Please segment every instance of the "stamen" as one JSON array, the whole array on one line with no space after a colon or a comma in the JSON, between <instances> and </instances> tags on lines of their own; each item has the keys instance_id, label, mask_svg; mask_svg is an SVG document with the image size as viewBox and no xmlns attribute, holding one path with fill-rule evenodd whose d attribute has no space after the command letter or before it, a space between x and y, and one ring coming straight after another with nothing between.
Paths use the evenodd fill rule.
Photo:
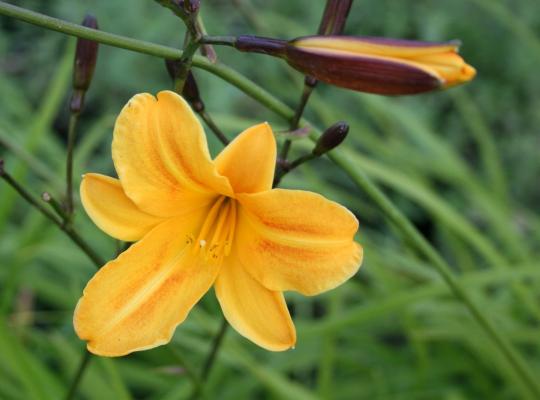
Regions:
<instances>
[{"instance_id":1,"label":"stamen","mask_svg":"<svg viewBox=\"0 0 540 400\"><path fill-rule=\"evenodd\" d=\"M220 213L219 218L211 241L211 245L210 248L212 249L216 247L221 241L221 235L223 228L228 220L228 216L230 208L230 203L232 202L227 202L227 204L223 208Z\"/></svg>"},{"instance_id":2,"label":"stamen","mask_svg":"<svg viewBox=\"0 0 540 400\"><path fill-rule=\"evenodd\" d=\"M225 256L229 255L234 237L234 232L236 227L237 209L236 201L221 195L212 206L207 216L195 241L196 245L191 249L195 255L200 251L204 252L204 261L221 262Z\"/></svg>"},{"instance_id":3,"label":"stamen","mask_svg":"<svg viewBox=\"0 0 540 400\"><path fill-rule=\"evenodd\" d=\"M237 208L236 201L232 201L230 206L230 210L228 220L228 226L229 228L225 240L224 255L227 256L230 254L236 226Z\"/></svg>"},{"instance_id":4,"label":"stamen","mask_svg":"<svg viewBox=\"0 0 540 400\"><path fill-rule=\"evenodd\" d=\"M207 216L199 234L197 238L196 243L202 244L201 243L209 232L220 209L222 203L224 202L225 198L224 196L220 196L214 204L210 210L208 216ZM194 253L198 252L199 248L204 246L198 247L200 246L194 246Z\"/></svg>"}]
</instances>

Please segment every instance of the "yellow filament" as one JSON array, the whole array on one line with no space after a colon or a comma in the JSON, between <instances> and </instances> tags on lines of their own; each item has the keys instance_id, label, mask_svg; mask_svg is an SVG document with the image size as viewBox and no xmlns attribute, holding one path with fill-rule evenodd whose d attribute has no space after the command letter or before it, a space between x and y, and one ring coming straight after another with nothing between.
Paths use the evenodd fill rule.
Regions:
<instances>
[{"instance_id":1,"label":"yellow filament","mask_svg":"<svg viewBox=\"0 0 540 400\"><path fill-rule=\"evenodd\" d=\"M222 195L213 205L210 210L194 243L193 252L196 255L199 251L203 251L205 261L219 262L230 253L236 225L237 211L236 201Z\"/></svg>"},{"instance_id":2,"label":"yellow filament","mask_svg":"<svg viewBox=\"0 0 540 400\"><path fill-rule=\"evenodd\" d=\"M237 212L237 208L236 201L232 201L230 206L230 210L228 220L228 225L229 229L225 241L224 255L226 256L230 254L236 226Z\"/></svg>"},{"instance_id":3,"label":"yellow filament","mask_svg":"<svg viewBox=\"0 0 540 400\"><path fill-rule=\"evenodd\" d=\"M194 251L196 253L198 252L199 248L204 247L205 243L206 243L205 238L209 232L214 223L216 216L218 216L221 206L225 199L225 196L220 196L220 198L215 202L206 218L202 228L195 242Z\"/></svg>"},{"instance_id":4,"label":"yellow filament","mask_svg":"<svg viewBox=\"0 0 540 400\"><path fill-rule=\"evenodd\" d=\"M228 217L231 207L231 202L227 202L220 212L213 236L209 246L208 253L207 257L209 257L212 252L215 258L217 258L215 254L219 252L219 249L223 243L224 239L222 232L224 227L228 221ZM228 232L225 232L225 236L226 236Z\"/></svg>"}]
</instances>

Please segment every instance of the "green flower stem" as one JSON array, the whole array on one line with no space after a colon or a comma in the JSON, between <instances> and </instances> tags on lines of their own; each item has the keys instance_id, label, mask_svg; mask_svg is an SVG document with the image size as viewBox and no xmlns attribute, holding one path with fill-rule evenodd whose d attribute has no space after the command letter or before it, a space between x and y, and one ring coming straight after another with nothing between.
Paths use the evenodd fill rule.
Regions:
<instances>
[{"instance_id":1,"label":"green flower stem","mask_svg":"<svg viewBox=\"0 0 540 400\"><path fill-rule=\"evenodd\" d=\"M105 263L102 259L72 227L65 224L64 221L59 218L43 205L40 201L35 198L24 188L17 182L4 170L2 170L2 166L0 164L0 177L6 181L14 190L30 204L43 214L47 218L59 227L90 259L98 269Z\"/></svg>"},{"instance_id":2,"label":"green flower stem","mask_svg":"<svg viewBox=\"0 0 540 400\"><path fill-rule=\"evenodd\" d=\"M290 163L283 163L280 167L276 167L276 170L274 180L274 186L277 186L285 175L304 163L312 160L318 157L318 156L312 153L309 153L298 158Z\"/></svg>"},{"instance_id":3,"label":"green flower stem","mask_svg":"<svg viewBox=\"0 0 540 400\"><path fill-rule=\"evenodd\" d=\"M91 40L101 43L163 58L176 59L180 59L183 54L181 50L144 41L129 38L89 28L73 23L65 21L19 7L0 1L0 14L27 22L28 23L59 32L73 36Z\"/></svg>"},{"instance_id":4,"label":"green flower stem","mask_svg":"<svg viewBox=\"0 0 540 400\"><path fill-rule=\"evenodd\" d=\"M198 111L199 116L201 117L206 124L212 131L218 139L223 145L227 145L229 142L228 138L225 135L221 129L216 125L214 121L205 109L200 111Z\"/></svg>"},{"instance_id":5,"label":"green flower stem","mask_svg":"<svg viewBox=\"0 0 540 400\"><path fill-rule=\"evenodd\" d=\"M355 167L338 148L327 155L337 165L347 173L356 186L368 194L386 216L426 259L430 261L457 298L461 300L469 310L471 314L488 336L497 346L507 361L527 386L531 393L540 399L540 384L521 356L484 314L452 274L450 267L431 244L427 241L407 218L369 178ZM177 49L94 30L0 2L0 14L19 19L46 28L118 47L164 58L176 59L182 57L182 52ZM290 121L294 116L294 111L262 88L237 72L221 64L212 64L202 57L194 56L192 65L206 70L230 83L269 109ZM314 141L321 132L315 132L309 137Z\"/></svg>"},{"instance_id":6,"label":"green flower stem","mask_svg":"<svg viewBox=\"0 0 540 400\"><path fill-rule=\"evenodd\" d=\"M65 221L68 219L68 216L62 204L52 197L52 195L48 192L43 192L41 198L42 196L42 200L49 204L62 220Z\"/></svg>"},{"instance_id":7,"label":"green flower stem","mask_svg":"<svg viewBox=\"0 0 540 400\"><path fill-rule=\"evenodd\" d=\"M182 93L187 77L192 65L194 55L198 49L200 45L199 41L193 40L191 35L189 35L188 42L184 49L183 53L180 59L180 62L175 79L174 86L175 84L175 91L178 93Z\"/></svg>"},{"instance_id":8,"label":"green flower stem","mask_svg":"<svg viewBox=\"0 0 540 400\"><path fill-rule=\"evenodd\" d=\"M75 142L76 132L76 128L78 120L79 114L78 112L72 112L70 116L69 122L67 146L66 167L66 192L65 196L66 200L66 214L65 223L70 224L73 214L74 209L73 198L73 155Z\"/></svg>"},{"instance_id":9,"label":"green flower stem","mask_svg":"<svg viewBox=\"0 0 540 400\"><path fill-rule=\"evenodd\" d=\"M201 382L205 382L211 371L213 366L216 359L217 354L222 343L228 327L229 326L227 320L223 317L219 330L213 339L211 347L204 364L199 381ZM202 386L200 385L196 385L189 399L195 400L201 396Z\"/></svg>"},{"instance_id":10,"label":"green flower stem","mask_svg":"<svg viewBox=\"0 0 540 400\"><path fill-rule=\"evenodd\" d=\"M307 83L307 80L304 84L304 86L300 100L290 124L290 130L293 131L298 129L299 125L301 119L308 101L312 93L315 86ZM288 154L292 145L292 139L286 139L281 150L280 154L280 158L283 162L287 161Z\"/></svg>"},{"instance_id":11,"label":"green flower stem","mask_svg":"<svg viewBox=\"0 0 540 400\"><path fill-rule=\"evenodd\" d=\"M206 380L210 373L217 355L219 349L223 340L228 327L229 326L227 320L223 317L220 328L213 340L212 346L210 351L205 362L201 375L202 381Z\"/></svg>"},{"instance_id":12,"label":"green flower stem","mask_svg":"<svg viewBox=\"0 0 540 400\"><path fill-rule=\"evenodd\" d=\"M192 381L193 387L193 391L199 393L203 394L203 389L202 384L199 378L190 364L186 361L181 352L177 350L174 346L168 346L169 349L174 358L175 358L184 370L188 378Z\"/></svg>"},{"instance_id":13,"label":"green flower stem","mask_svg":"<svg viewBox=\"0 0 540 400\"><path fill-rule=\"evenodd\" d=\"M70 400L74 399L79 385L81 381L85 371L91 358L91 353L85 351L82 358L81 362L77 370L74 378L71 383L70 387L65 398L66 400Z\"/></svg>"},{"instance_id":14,"label":"green flower stem","mask_svg":"<svg viewBox=\"0 0 540 400\"><path fill-rule=\"evenodd\" d=\"M234 47L234 46L236 42L236 37L234 36L214 36L204 35L201 39L201 43L215 45L222 45Z\"/></svg>"}]
</instances>

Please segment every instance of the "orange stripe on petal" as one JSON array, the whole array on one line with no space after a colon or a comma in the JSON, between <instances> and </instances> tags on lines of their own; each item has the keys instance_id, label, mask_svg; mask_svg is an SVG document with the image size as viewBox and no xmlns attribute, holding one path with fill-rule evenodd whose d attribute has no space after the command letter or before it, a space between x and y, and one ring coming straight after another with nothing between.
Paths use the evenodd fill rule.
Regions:
<instances>
[{"instance_id":1,"label":"orange stripe on petal","mask_svg":"<svg viewBox=\"0 0 540 400\"><path fill-rule=\"evenodd\" d=\"M231 194L232 190L226 178L220 175L211 160L202 126L186 102L178 94L168 91L158 93L157 99L149 94L140 94L133 97L122 110L115 125L112 149L114 164L125 192L139 208L154 215L165 216L175 216L195 205L206 204L215 193Z\"/></svg>"},{"instance_id":2,"label":"orange stripe on petal","mask_svg":"<svg viewBox=\"0 0 540 400\"><path fill-rule=\"evenodd\" d=\"M294 290L307 295L313 295L334 288L354 275L362 263L362 248L353 240L358 227L358 221L347 209L316 194L308 192L276 189L269 192L239 196L238 199L242 206L235 239L236 251L242 264L248 266L247 271L267 288L280 291Z\"/></svg>"},{"instance_id":3,"label":"orange stripe on petal","mask_svg":"<svg viewBox=\"0 0 540 400\"><path fill-rule=\"evenodd\" d=\"M77 306L74 317L74 326L79 337L88 342L88 348L92 353L105 356L120 356L136 351L155 347L168 342L173 334L175 327L183 321L192 307L207 291L212 285L219 270L219 266L205 264L200 257L195 257L191 251L193 234L203 221L204 215L199 213L189 218L175 218L160 224L116 259L108 263L90 280Z\"/></svg>"}]
</instances>

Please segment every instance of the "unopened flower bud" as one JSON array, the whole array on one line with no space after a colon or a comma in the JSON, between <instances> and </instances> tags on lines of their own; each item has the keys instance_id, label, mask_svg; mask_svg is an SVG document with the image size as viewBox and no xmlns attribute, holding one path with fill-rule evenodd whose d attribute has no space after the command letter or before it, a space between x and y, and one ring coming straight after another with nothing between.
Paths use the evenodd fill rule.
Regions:
<instances>
[{"instance_id":1,"label":"unopened flower bud","mask_svg":"<svg viewBox=\"0 0 540 400\"><path fill-rule=\"evenodd\" d=\"M477 71L458 55L459 42L454 41L442 43L436 43L406 40L347 36L316 36L302 37L286 42L281 40L249 36L239 36L234 46L241 51L261 53L283 58L295 69L318 80L337 86L358 91L387 95L397 95L414 94L452 87L472 80Z\"/></svg>"},{"instance_id":2,"label":"unopened flower bud","mask_svg":"<svg viewBox=\"0 0 540 400\"><path fill-rule=\"evenodd\" d=\"M343 32L344 26L352 4L352 0L327 0L320 26L319 25L318 35L339 35Z\"/></svg>"},{"instance_id":3,"label":"unopened flower bud","mask_svg":"<svg viewBox=\"0 0 540 400\"><path fill-rule=\"evenodd\" d=\"M288 43L284 57L291 66L304 73L324 82L353 90L388 95L415 94L454 86L470 81L477 72L458 55L458 42L435 43L379 38L368 38L345 36L312 36L295 39Z\"/></svg>"},{"instance_id":4,"label":"unopened flower bud","mask_svg":"<svg viewBox=\"0 0 540 400\"><path fill-rule=\"evenodd\" d=\"M77 43L74 63L73 80L73 86L74 92L71 99L70 107L73 112L80 112L83 106L85 92L87 91L90 85L94 71L96 63L98 51L98 43L94 41L78 38ZM96 18L87 14L83 21L82 25L89 28L98 29L98 26Z\"/></svg>"},{"instance_id":5,"label":"unopened flower bud","mask_svg":"<svg viewBox=\"0 0 540 400\"><path fill-rule=\"evenodd\" d=\"M349 130L349 125L345 122L341 121L336 123L330 127L321 135L317 141L312 153L317 156L320 156L335 148L343 142L347 135Z\"/></svg>"}]
</instances>

